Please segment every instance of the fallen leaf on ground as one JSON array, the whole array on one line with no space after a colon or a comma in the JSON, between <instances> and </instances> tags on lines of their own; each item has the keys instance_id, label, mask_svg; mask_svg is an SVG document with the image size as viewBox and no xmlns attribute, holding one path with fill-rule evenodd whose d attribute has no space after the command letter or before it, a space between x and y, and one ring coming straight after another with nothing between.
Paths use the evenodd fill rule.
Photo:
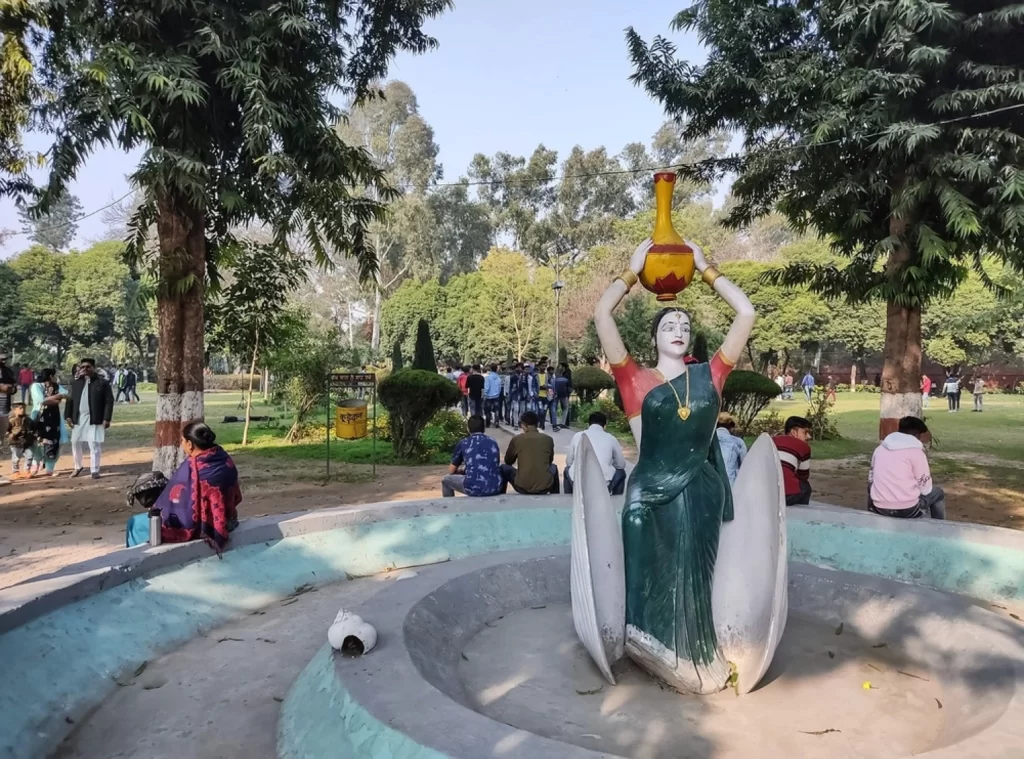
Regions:
<instances>
[{"instance_id":1,"label":"fallen leaf on ground","mask_svg":"<svg viewBox=\"0 0 1024 759\"><path fill-rule=\"evenodd\" d=\"M831 659L834 659L835 657L835 653L829 649L828 654Z\"/></svg>"},{"instance_id":2,"label":"fallen leaf on ground","mask_svg":"<svg viewBox=\"0 0 1024 759\"><path fill-rule=\"evenodd\" d=\"M260 637L257 637L256 641L264 642L270 644L275 644L277 640L273 639Z\"/></svg>"},{"instance_id":3,"label":"fallen leaf on ground","mask_svg":"<svg viewBox=\"0 0 1024 759\"><path fill-rule=\"evenodd\" d=\"M283 702L284 698L279 696L273 696L273 700L274 700L277 702Z\"/></svg>"},{"instance_id":4,"label":"fallen leaf on ground","mask_svg":"<svg viewBox=\"0 0 1024 759\"><path fill-rule=\"evenodd\" d=\"M901 670L897 670L898 674L899 674L920 680L927 682L931 682L929 679L912 673Z\"/></svg>"},{"instance_id":5,"label":"fallen leaf on ground","mask_svg":"<svg viewBox=\"0 0 1024 759\"><path fill-rule=\"evenodd\" d=\"M1010 615L1009 616L1014 619L1020 621L1021 619L1021 617L1014 613L1010 613Z\"/></svg>"},{"instance_id":6,"label":"fallen leaf on ground","mask_svg":"<svg viewBox=\"0 0 1024 759\"><path fill-rule=\"evenodd\" d=\"M844 627L844 623L840 623L836 629L835 631L835 635L841 635L843 631Z\"/></svg>"},{"instance_id":7,"label":"fallen leaf on ground","mask_svg":"<svg viewBox=\"0 0 1024 759\"><path fill-rule=\"evenodd\" d=\"M870 663L867 663L867 666L875 670L875 671L882 672L882 670L878 667Z\"/></svg>"},{"instance_id":8,"label":"fallen leaf on ground","mask_svg":"<svg viewBox=\"0 0 1024 759\"><path fill-rule=\"evenodd\" d=\"M603 685L599 685L593 689L583 689L577 688L576 691L578 695L594 695L601 692L603 689Z\"/></svg>"},{"instance_id":9,"label":"fallen leaf on ground","mask_svg":"<svg viewBox=\"0 0 1024 759\"><path fill-rule=\"evenodd\" d=\"M874 649L878 649L885 648L887 647L887 643L883 642L881 643L872 645L873 650Z\"/></svg>"},{"instance_id":10,"label":"fallen leaf on ground","mask_svg":"<svg viewBox=\"0 0 1024 759\"><path fill-rule=\"evenodd\" d=\"M148 661L143 661L134 671L133 676L137 677L143 673L148 665Z\"/></svg>"},{"instance_id":11,"label":"fallen leaf on ground","mask_svg":"<svg viewBox=\"0 0 1024 759\"><path fill-rule=\"evenodd\" d=\"M935 698L938 708L939 709L941 710L943 707L943 705L941 701L937 698Z\"/></svg>"},{"instance_id":12,"label":"fallen leaf on ground","mask_svg":"<svg viewBox=\"0 0 1024 759\"><path fill-rule=\"evenodd\" d=\"M232 637L226 637L218 639L217 643L230 641L237 642L244 642L244 639Z\"/></svg>"},{"instance_id":13,"label":"fallen leaf on ground","mask_svg":"<svg viewBox=\"0 0 1024 759\"><path fill-rule=\"evenodd\" d=\"M816 736L820 736L825 735L831 733L841 733L841 730L837 729L830 728L825 730L817 731L798 731L804 734Z\"/></svg>"},{"instance_id":14,"label":"fallen leaf on ground","mask_svg":"<svg viewBox=\"0 0 1024 759\"><path fill-rule=\"evenodd\" d=\"M862 684L862 689L866 690L877 689L870 681L864 681Z\"/></svg>"}]
</instances>

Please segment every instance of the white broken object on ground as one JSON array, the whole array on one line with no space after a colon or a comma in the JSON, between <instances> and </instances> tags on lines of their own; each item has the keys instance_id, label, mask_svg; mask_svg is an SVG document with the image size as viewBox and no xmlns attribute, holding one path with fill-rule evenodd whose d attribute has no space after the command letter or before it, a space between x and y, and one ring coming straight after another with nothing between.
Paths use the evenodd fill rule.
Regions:
<instances>
[{"instance_id":1,"label":"white broken object on ground","mask_svg":"<svg viewBox=\"0 0 1024 759\"><path fill-rule=\"evenodd\" d=\"M349 656L359 656L370 652L375 646L377 642L377 631L372 625L366 622L358 615L346 609L341 609L328 631L328 641L333 648Z\"/></svg>"}]
</instances>

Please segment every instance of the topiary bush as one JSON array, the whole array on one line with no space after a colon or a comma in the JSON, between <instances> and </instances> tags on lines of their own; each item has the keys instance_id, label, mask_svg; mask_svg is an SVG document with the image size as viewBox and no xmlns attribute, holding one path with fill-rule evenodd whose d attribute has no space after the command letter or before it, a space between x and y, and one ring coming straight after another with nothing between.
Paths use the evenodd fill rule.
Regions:
<instances>
[{"instance_id":1,"label":"topiary bush","mask_svg":"<svg viewBox=\"0 0 1024 759\"><path fill-rule=\"evenodd\" d=\"M782 392L773 380L757 372L744 370L733 370L725 382L722 397L722 409L733 415L741 431L746 431L758 415Z\"/></svg>"},{"instance_id":2,"label":"topiary bush","mask_svg":"<svg viewBox=\"0 0 1024 759\"><path fill-rule=\"evenodd\" d=\"M572 370L573 385L583 404L587 404L595 402L598 396L602 391L615 388L615 382L611 375L595 366L580 366Z\"/></svg>"},{"instance_id":3,"label":"topiary bush","mask_svg":"<svg viewBox=\"0 0 1024 759\"><path fill-rule=\"evenodd\" d=\"M455 405L462 398L457 384L435 372L413 369L404 369L394 372L378 386L378 395L380 402L388 411L392 444L396 454L402 458L415 458L421 456L423 449L421 434L437 412Z\"/></svg>"},{"instance_id":4,"label":"topiary bush","mask_svg":"<svg viewBox=\"0 0 1024 759\"><path fill-rule=\"evenodd\" d=\"M428 323L423 319L418 320L416 339L414 349L414 356L412 366L413 369L437 372L437 365Z\"/></svg>"}]
</instances>

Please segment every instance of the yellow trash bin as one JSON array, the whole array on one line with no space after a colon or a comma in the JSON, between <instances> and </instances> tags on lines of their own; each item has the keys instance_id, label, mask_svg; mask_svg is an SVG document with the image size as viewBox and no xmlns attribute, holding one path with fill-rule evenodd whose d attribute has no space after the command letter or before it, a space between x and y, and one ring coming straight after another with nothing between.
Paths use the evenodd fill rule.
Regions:
<instances>
[{"instance_id":1,"label":"yellow trash bin","mask_svg":"<svg viewBox=\"0 0 1024 759\"><path fill-rule=\"evenodd\" d=\"M338 402L336 410L336 424L335 433L338 438L350 440L362 439L368 435L367 412L367 402L363 399L347 399Z\"/></svg>"}]
</instances>

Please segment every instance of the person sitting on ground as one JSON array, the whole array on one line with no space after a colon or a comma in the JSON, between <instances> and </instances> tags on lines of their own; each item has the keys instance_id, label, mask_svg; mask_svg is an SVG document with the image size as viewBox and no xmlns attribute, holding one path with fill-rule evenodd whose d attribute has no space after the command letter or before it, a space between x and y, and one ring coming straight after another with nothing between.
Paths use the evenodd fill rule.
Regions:
<instances>
[{"instance_id":1,"label":"person sitting on ground","mask_svg":"<svg viewBox=\"0 0 1024 759\"><path fill-rule=\"evenodd\" d=\"M219 553L225 548L230 534L238 525L237 508L242 499L237 470L231 457L219 446L215 444L216 436L212 429L202 421L188 423L183 429L181 445L187 457L173 474L151 508L159 510L162 524L161 542L174 543L186 542L202 538ZM149 513L142 513L129 518L125 543L130 547L149 542Z\"/></svg>"},{"instance_id":2,"label":"person sitting on ground","mask_svg":"<svg viewBox=\"0 0 1024 759\"><path fill-rule=\"evenodd\" d=\"M747 453L747 447L743 439L735 435L734 431L736 426L735 418L723 411L718 417L716 432L730 483L735 483L738 471Z\"/></svg>"},{"instance_id":3,"label":"person sitting on ground","mask_svg":"<svg viewBox=\"0 0 1024 759\"><path fill-rule=\"evenodd\" d=\"M520 424L522 431L510 441L504 458L505 462L500 468L503 479L520 494L557 494L559 490L558 468L553 462L554 454L554 442L552 438L538 430L538 414L533 411L527 411L521 417ZM514 466L518 461L518 469Z\"/></svg>"},{"instance_id":4,"label":"person sitting on ground","mask_svg":"<svg viewBox=\"0 0 1024 759\"><path fill-rule=\"evenodd\" d=\"M34 473L33 469L41 467L41 461L33 462L33 450L35 446L36 440L31 419L27 413L25 403L15 402L12 406L7 435L11 453L12 479L31 478Z\"/></svg>"},{"instance_id":5,"label":"person sitting on ground","mask_svg":"<svg viewBox=\"0 0 1024 759\"><path fill-rule=\"evenodd\" d=\"M944 491L933 483L922 440L931 437L928 428L922 419L908 415L899 421L898 431L888 435L874 451L869 472L869 487L868 510L880 515L898 518L909 518L930 517L934 519L945 519Z\"/></svg>"},{"instance_id":6,"label":"person sitting on ground","mask_svg":"<svg viewBox=\"0 0 1024 759\"><path fill-rule=\"evenodd\" d=\"M565 469L563 477L564 491L567 495L573 493L573 481L571 477L571 468L578 452L578 448L584 435L588 437L602 469L610 495L623 495L626 480L625 461L621 445L615 437L606 431L607 419L606 415L600 412L592 412L589 417L587 430L576 433L572 438L566 458Z\"/></svg>"},{"instance_id":7,"label":"person sitting on ground","mask_svg":"<svg viewBox=\"0 0 1024 759\"><path fill-rule=\"evenodd\" d=\"M811 424L806 418L791 416L785 422L784 435L774 436L773 441L778 451L783 473L787 506L808 505L813 491L809 482L811 451L809 444L811 437Z\"/></svg>"},{"instance_id":8,"label":"person sitting on ground","mask_svg":"<svg viewBox=\"0 0 1024 759\"><path fill-rule=\"evenodd\" d=\"M485 434L486 424L481 416L471 416L468 421L469 435L458 442L453 452L448 474L442 478L442 497L454 497L456 492L475 497L483 497L497 495L503 491L504 485L500 470L500 450L496 441Z\"/></svg>"}]
</instances>

